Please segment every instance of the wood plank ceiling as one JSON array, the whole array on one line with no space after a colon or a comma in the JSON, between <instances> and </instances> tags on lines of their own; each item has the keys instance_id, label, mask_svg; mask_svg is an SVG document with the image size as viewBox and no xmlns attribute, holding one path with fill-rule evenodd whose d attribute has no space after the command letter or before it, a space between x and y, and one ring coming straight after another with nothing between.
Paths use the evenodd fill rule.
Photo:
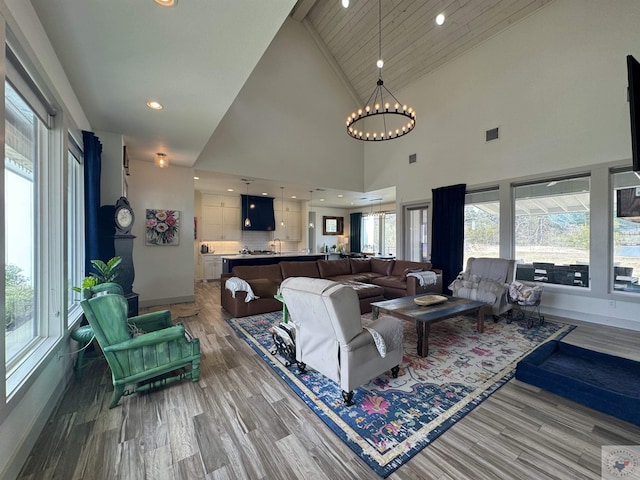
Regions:
<instances>
[{"instance_id":1,"label":"wood plank ceiling","mask_svg":"<svg viewBox=\"0 0 640 480\"><path fill-rule=\"evenodd\" d=\"M553 0L381 0L381 38L382 56L385 62L382 74L385 85L394 93L421 77L537 10ZM362 103L368 99L375 85L378 73L375 64L378 58L379 39L378 32L378 2L374 0L351 0L348 8L343 8L340 0L299 0L291 17L304 21L307 27L314 32L352 87ZM435 17L442 12L447 17L443 26L436 25Z\"/></svg>"}]
</instances>

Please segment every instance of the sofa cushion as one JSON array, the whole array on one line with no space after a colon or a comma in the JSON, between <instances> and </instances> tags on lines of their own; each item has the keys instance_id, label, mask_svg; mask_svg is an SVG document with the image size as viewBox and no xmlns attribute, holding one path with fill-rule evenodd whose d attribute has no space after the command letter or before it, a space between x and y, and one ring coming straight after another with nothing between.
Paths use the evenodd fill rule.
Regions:
<instances>
[{"instance_id":1,"label":"sofa cushion","mask_svg":"<svg viewBox=\"0 0 640 480\"><path fill-rule=\"evenodd\" d=\"M386 276L390 275L395 262L394 260L386 260L375 258L370 258L371 266L371 271Z\"/></svg>"},{"instance_id":2,"label":"sofa cushion","mask_svg":"<svg viewBox=\"0 0 640 480\"><path fill-rule=\"evenodd\" d=\"M333 260L318 260L317 263L319 273L321 278L325 278L334 277L342 275L349 275L352 273L351 270L350 259L346 258L345 259Z\"/></svg>"},{"instance_id":3,"label":"sofa cushion","mask_svg":"<svg viewBox=\"0 0 640 480\"><path fill-rule=\"evenodd\" d=\"M421 271L416 269L420 269L426 271L430 270L432 266L430 262L419 262L403 260L396 260L393 266L393 269L389 275L400 276L406 276L405 270L410 270Z\"/></svg>"},{"instance_id":4,"label":"sofa cushion","mask_svg":"<svg viewBox=\"0 0 640 480\"><path fill-rule=\"evenodd\" d=\"M282 278L297 277L301 277L320 278L319 269L318 271L317 261L285 261L275 265L280 267L282 275Z\"/></svg>"},{"instance_id":5,"label":"sofa cushion","mask_svg":"<svg viewBox=\"0 0 640 480\"><path fill-rule=\"evenodd\" d=\"M371 272L371 263L370 259L366 258L350 258L351 273L356 274L368 272Z\"/></svg>"},{"instance_id":6,"label":"sofa cushion","mask_svg":"<svg viewBox=\"0 0 640 480\"><path fill-rule=\"evenodd\" d=\"M280 283L281 282L266 278L262 278L258 279L252 279L247 281L256 296L261 298L272 297L277 293Z\"/></svg>"},{"instance_id":7,"label":"sofa cushion","mask_svg":"<svg viewBox=\"0 0 640 480\"><path fill-rule=\"evenodd\" d=\"M400 276L382 276L376 278L372 280L373 283L380 286L406 290L407 286L407 282L406 277Z\"/></svg>"},{"instance_id":8,"label":"sofa cushion","mask_svg":"<svg viewBox=\"0 0 640 480\"><path fill-rule=\"evenodd\" d=\"M329 277L329 280L333 280L335 282L343 283L348 282L352 282L371 283L371 279L367 275L366 273L358 273L354 274L352 273L348 275L337 275L334 277Z\"/></svg>"},{"instance_id":9,"label":"sofa cushion","mask_svg":"<svg viewBox=\"0 0 640 480\"><path fill-rule=\"evenodd\" d=\"M280 267L277 263L272 265L248 266L236 266L232 268L232 272L233 276L236 276L245 280L264 278L271 279L279 282L282 281L282 276Z\"/></svg>"}]
</instances>

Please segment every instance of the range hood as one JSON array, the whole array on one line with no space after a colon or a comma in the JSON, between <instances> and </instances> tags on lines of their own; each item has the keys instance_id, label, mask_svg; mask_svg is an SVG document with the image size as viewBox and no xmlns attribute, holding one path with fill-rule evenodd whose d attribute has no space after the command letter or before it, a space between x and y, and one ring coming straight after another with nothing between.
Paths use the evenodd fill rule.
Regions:
<instances>
[{"instance_id":1,"label":"range hood","mask_svg":"<svg viewBox=\"0 0 640 480\"><path fill-rule=\"evenodd\" d=\"M275 217L273 203L274 198L270 197L246 195L242 194L241 197L242 214L241 221L241 227L243 231L275 231ZM244 220L248 217L252 225L247 228L244 224Z\"/></svg>"}]
</instances>

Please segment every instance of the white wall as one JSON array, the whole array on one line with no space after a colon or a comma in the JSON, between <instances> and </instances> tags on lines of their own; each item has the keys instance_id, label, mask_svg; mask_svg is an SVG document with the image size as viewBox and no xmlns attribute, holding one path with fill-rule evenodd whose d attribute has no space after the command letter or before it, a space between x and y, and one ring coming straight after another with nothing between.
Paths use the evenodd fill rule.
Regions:
<instances>
[{"instance_id":1,"label":"white wall","mask_svg":"<svg viewBox=\"0 0 640 480\"><path fill-rule=\"evenodd\" d=\"M509 193L511 179L531 178L564 171L577 172L593 169L591 195L591 288L587 290L547 285L541 305L547 314L640 329L640 322L637 318L639 296L609 293L610 198L606 164L630 165L630 130L627 97L626 54L640 55L640 2L633 0L606 2L594 0L556 0L517 24L399 92L394 92L400 100L417 108L416 131L398 140L365 146L365 191L396 185L399 214L403 204L430 200L432 188L465 182L468 187L494 185ZM501 139L485 144L484 131L499 126ZM501 256L513 256L510 245L501 245ZM417 163L409 165L408 155L417 153Z\"/></svg>"},{"instance_id":2,"label":"white wall","mask_svg":"<svg viewBox=\"0 0 640 480\"><path fill-rule=\"evenodd\" d=\"M135 223L131 233L137 237L134 241L133 259L136 271L133 289L139 296L139 304L143 306L194 301L194 231L193 227L194 211L194 190L193 169L173 166L162 169L150 162L130 161L130 175L128 179L128 197L135 214ZM180 241L178 246L145 246L145 219L146 209L169 209L181 211Z\"/></svg>"},{"instance_id":3,"label":"white wall","mask_svg":"<svg viewBox=\"0 0 640 480\"><path fill-rule=\"evenodd\" d=\"M333 245L339 246L346 243L348 248L350 225L349 211L345 209L333 208L329 208L313 205L312 210L315 214L316 222L313 230L313 234L315 238L316 252L320 251L322 246L327 245L330 250ZM323 235L323 216L343 217L344 222L343 235ZM303 230L308 230L308 221L303 226ZM302 218L308 218L308 214L304 214Z\"/></svg>"},{"instance_id":4,"label":"white wall","mask_svg":"<svg viewBox=\"0 0 640 480\"><path fill-rule=\"evenodd\" d=\"M114 205L123 194L123 147L124 143L122 134L103 131L96 131L95 133L102 145L101 168L101 205Z\"/></svg>"},{"instance_id":5,"label":"white wall","mask_svg":"<svg viewBox=\"0 0 640 480\"><path fill-rule=\"evenodd\" d=\"M353 108L351 98L303 25L289 18L275 37L198 159L196 166L201 169L313 186L330 186L340 189L362 191L363 151L362 142L354 141L347 136L343 119Z\"/></svg>"}]
</instances>

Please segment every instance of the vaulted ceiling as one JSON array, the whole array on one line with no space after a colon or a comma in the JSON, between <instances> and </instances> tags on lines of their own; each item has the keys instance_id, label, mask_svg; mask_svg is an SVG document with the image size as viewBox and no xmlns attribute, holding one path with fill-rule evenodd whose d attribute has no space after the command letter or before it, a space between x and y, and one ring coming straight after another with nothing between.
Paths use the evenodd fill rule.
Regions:
<instances>
[{"instance_id":1,"label":"vaulted ceiling","mask_svg":"<svg viewBox=\"0 0 640 480\"><path fill-rule=\"evenodd\" d=\"M155 151L169 152L174 165L192 166L278 30L289 15L306 25L310 33L358 103L367 99L374 88L378 73L375 64L380 46L385 64L382 74L386 85L395 92L513 24L552 0L381 0L381 43L378 37L379 4L374 0L351 0L348 8L343 8L340 0L180 0L175 7L161 7L153 0L110 0L106 1L68 0L30 0L48 36L93 128L123 134L131 160L153 161ZM152 111L146 105L147 100L157 100L165 106L162 111ZM434 19L441 12L447 17L443 26L437 26ZM211 184L208 190L223 191L223 185ZM386 202L394 192L380 192ZM302 198L309 191L306 187L298 192ZM354 200L363 197L357 192L352 192Z\"/></svg>"}]
</instances>

